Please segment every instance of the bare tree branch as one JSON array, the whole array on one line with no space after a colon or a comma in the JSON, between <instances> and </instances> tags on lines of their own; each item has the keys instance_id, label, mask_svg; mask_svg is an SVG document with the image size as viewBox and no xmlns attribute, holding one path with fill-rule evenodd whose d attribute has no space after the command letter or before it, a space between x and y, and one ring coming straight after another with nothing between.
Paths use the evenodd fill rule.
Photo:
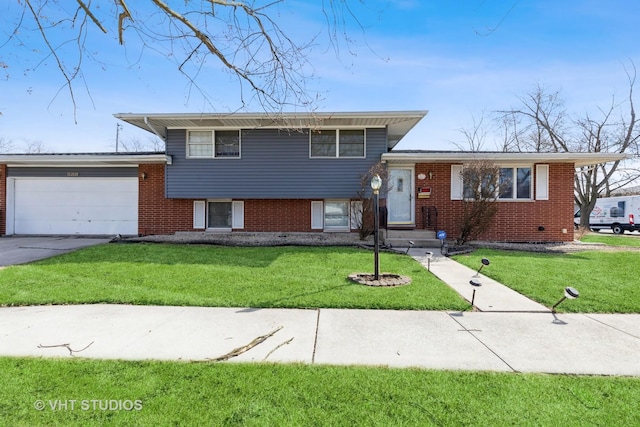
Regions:
<instances>
[{"instance_id":1,"label":"bare tree branch","mask_svg":"<svg viewBox=\"0 0 640 427\"><path fill-rule=\"evenodd\" d=\"M216 362L221 361L225 361L234 357L236 357L250 350L256 346L262 343L279 331L284 328L281 326L267 334L260 336L256 338L246 345L237 348L221 356L211 359L206 359Z\"/></svg>"},{"instance_id":2,"label":"bare tree branch","mask_svg":"<svg viewBox=\"0 0 640 427\"><path fill-rule=\"evenodd\" d=\"M629 85L627 101L623 103L617 103L614 96L607 108L598 107L596 117L588 113L581 118L572 119L567 114L558 92L549 94L540 86L532 93L520 99L523 107L499 112L510 141L517 140L517 144L504 144L511 150L515 148L519 151L554 152L627 153L638 154L638 143L640 136L637 125L639 120L636 116L634 105L634 89L636 78L635 64L631 61L631 70L625 68ZM621 161L578 168L574 176L575 201L581 208L581 226L587 227L590 214L598 197L610 196L612 192L640 178L640 172L636 169L630 168L621 173Z\"/></svg>"},{"instance_id":3,"label":"bare tree branch","mask_svg":"<svg viewBox=\"0 0 640 427\"><path fill-rule=\"evenodd\" d=\"M67 349L70 353L70 356L74 357L74 353L82 352L92 345L95 342L93 341L83 348L79 350L74 350L69 346L72 345L68 343L55 345L44 345L40 344L36 347L41 348L50 348L63 347Z\"/></svg>"},{"instance_id":4,"label":"bare tree branch","mask_svg":"<svg viewBox=\"0 0 640 427\"><path fill-rule=\"evenodd\" d=\"M37 66L46 66L46 59L52 57L63 78L62 90L68 92L74 111L74 120L77 120L78 97L76 86L79 82L88 88L83 71L83 58L101 62L92 44L96 36L107 35L106 43L116 39L108 33L117 34L117 43L128 50L139 49L136 63L144 60L144 51L151 50L162 55L172 62L188 81L188 94L198 90L208 104L210 99L201 81L206 77L210 81L211 64L217 64L237 80L242 107L255 100L266 112L278 114L287 106L313 111L321 94L309 92L305 84L314 77L308 55L317 35L302 42L291 37L280 25L278 5L283 4L283 0L260 2L224 0L187 0L182 3L165 0L152 0L145 5L124 0L78 0L70 4L53 0L25 0L18 3L14 29L0 48L12 43L11 47L25 50L31 57L42 58L41 51L45 52L44 58ZM346 34L348 20L364 28L346 0L328 0L317 5L324 12L329 9L336 20L329 24L344 30L344 34L332 33L331 44L342 38L349 44L353 41ZM35 31L39 38L20 37ZM6 69L12 65L5 62L0 63ZM73 44L77 51L67 49Z\"/></svg>"}]
</instances>

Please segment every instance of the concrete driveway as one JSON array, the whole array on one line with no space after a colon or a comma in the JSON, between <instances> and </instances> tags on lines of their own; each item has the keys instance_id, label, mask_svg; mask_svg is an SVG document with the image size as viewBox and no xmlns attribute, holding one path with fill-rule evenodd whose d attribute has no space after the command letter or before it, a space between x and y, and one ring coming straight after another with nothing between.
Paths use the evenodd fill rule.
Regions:
<instances>
[{"instance_id":1,"label":"concrete driveway","mask_svg":"<svg viewBox=\"0 0 640 427\"><path fill-rule=\"evenodd\" d=\"M25 263L50 257L82 248L109 242L111 237L96 238L92 237L72 237L64 236L42 237L19 237L7 236L5 237L0 237L0 267Z\"/></svg>"}]
</instances>

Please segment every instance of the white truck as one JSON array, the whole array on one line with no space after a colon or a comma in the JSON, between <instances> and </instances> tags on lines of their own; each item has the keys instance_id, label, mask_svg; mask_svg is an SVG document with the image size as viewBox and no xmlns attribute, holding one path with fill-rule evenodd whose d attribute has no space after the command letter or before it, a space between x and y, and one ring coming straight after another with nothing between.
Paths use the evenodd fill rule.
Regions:
<instances>
[{"instance_id":1,"label":"white truck","mask_svg":"<svg viewBox=\"0 0 640 427\"><path fill-rule=\"evenodd\" d=\"M604 229L610 229L616 234L622 234L626 231L640 231L640 195L634 196L623 196L602 198L598 198L589 218L589 226L591 230L598 231ZM574 215L574 222L577 227L580 223L580 210Z\"/></svg>"}]
</instances>

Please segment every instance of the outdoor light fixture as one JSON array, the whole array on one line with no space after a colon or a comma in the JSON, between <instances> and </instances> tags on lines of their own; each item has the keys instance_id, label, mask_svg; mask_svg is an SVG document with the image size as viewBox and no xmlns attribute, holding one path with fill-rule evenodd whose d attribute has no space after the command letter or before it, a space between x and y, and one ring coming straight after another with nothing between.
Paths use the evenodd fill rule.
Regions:
<instances>
[{"instance_id":1,"label":"outdoor light fixture","mask_svg":"<svg viewBox=\"0 0 640 427\"><path fill-rule=\"evenodd\" d=\"M471 303L471 306L474 306L474 302L476 290L478 288L483 285L478 281L476 280L471 279L469 283L473 287L473 291Z\"/></svg>"},{"instance_id":2,"label":"outdoor light fixture","mask_svg":"<svg viewBox=\"0 0 640 427\"><path fill-rule=\"evenodd\" d=\"M429 171L428 176L429 174L429 179L432 180L434 175L433 172Z\"/></svg>"},{"instance_id":3,"label":"outdoor light fixture","mask_svg":"<svg viewBox=\"0 0 640 427\"><path fill-rule=\"evenodd\" d=\"M429 251L428 250L425 254L426 258L427 256L428 267L428 271L430 271L430 266L431 260L433 256L433 252Z\"/></svg>"},{"instance_id":4,"label":"outdoor light fixture","mask_svg":"<svg viewBox=\"0 0 640 427\"><path fill-rule=\"evenodd\" d=\"M566 299L575 299L579 297L579 291L572 287L566 287L564 291L564 295L552 308L552 313L556 313L555 312L556 307Z\"/></svg>"},{"instance_id":5,"label":"outdoor light fixture","mask_svg":"<svg viewBox=\"0 0 640 427\"><path fill-rule=\"evenodd\" d=\"M147 176L147 172L142 172L142 176L141 174L142 180L147 180L148 174Z\"/></svg>"},{"instance_id":6,"label":"outdoor light fixture","mask_svg":"<svg viewBox=\"0 0 640 427\"><path fill-rule=\"evenodd\" d=\"M409 245L406 250L405 253L406 254L408 254L409 250L415 245L415 242L413 241L408 241Z\"/></svg>"},{"instance_id":7,"label":"outdoor light fixture","mask_svg":"<svg viewBox=\"0 0 640 427\"><path fill-rule=\"evenodd\" d=\"M370 184L374 194L378 194L382 184L382 179L378 176L380 175L376 175L371 179L371 183Z\"/></svg>"},{"instance_id":8,"label":"outdoor light fixture","mask_svg":"<svg viewBox=\"0 0 640 427\"><path fill-rule=\"evenodd\" d=\"M490 265L490 263L489 259L485 258L482 258L481 261L481 265L479 269L478 269L476 273L473 277L479 277L479 274L483 267L486 266Z\"/></svg>"},{"instance_id":9,"label":"outdoor light fixture","mask_svg":"<svg viewBox=\"0 0 640 427\"><path fill-rule=\"evenodd\" d=\"M372 177L370 184L373 191L374 197L374 280L379 280L379 191L382 185L382 180L378 174Z\"/></svg>"}]
</instances>

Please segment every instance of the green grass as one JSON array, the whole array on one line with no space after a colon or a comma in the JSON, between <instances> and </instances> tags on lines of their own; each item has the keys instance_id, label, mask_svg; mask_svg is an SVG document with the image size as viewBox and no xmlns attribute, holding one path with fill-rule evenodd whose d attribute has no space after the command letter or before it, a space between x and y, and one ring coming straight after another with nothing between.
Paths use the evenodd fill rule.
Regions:
<instances>
[{"instance_id":1,"label":"green grass","mask_svg":"<svg viewBox=\"0 0 640 427\"><path fill-rule=\"evenodd\" d=\"M508 425L529 426L640 425L640 412L636 409L640 396L639 378L460 372L362 367L341 367L294 365L98 361L77 359L50 359L0 358L0 424L15 426L44 426L131 425L150 426L169 425L192 426L214 425L285 426L351 426ZM139 402L140 410L107 410L93 409L91 401ZM60 401L67 401L67 409L50 409ZM44 402L44 410L35 410L37 400ZM71 400L77 401L71 410Z\"/></svg>"},{"instance_id":2,"label":"green grass","mask_svg":"<svg viewBox=\"0 0 640 427\"><path fill-rule=\"evenodd\" d=\"M467 308L467 303L452 290L410 257L402 254L380 253L380 271L411 276L411 285L389 288L376 288L355 284L347 278L353 272L373 272L373 253L368 250L344 247L227 247L200 245L118 244L105 244L25 265L13 266L0 271L0 305L78 304L89 303L120 303L147 305L304 308L308 307L402 309L457 310Z\"/></svg>"},{"instance_id":3,"label":"green grass","mask_svg":"<svg viewBox=\"0 0 640 427\"><path fill-rule=\"evenodd\" d=\"M621 246L636 247L640 247L640 237L631 235L627 236L623 235L618 236L614 235L608 235L591 233L583 236L580 240L586 243L602 243L611 246Z\"/></svg>"},{"instance_id":4,"label":"green grass","mask_svg":"<svg viewBox=\"0 0 640 427\"><path fill-rule=\"evenodd\" d=\"M556 308L560 312L640 313L640 290L637 267L640 260L640 253L631 251L609 252L582 252L570 254L550 254L482 249L467 255L454 256L456 261L475 269L480 265L480 259L486 256L491 262L490 266L483 268L482 273L507 286L549 307L553 306L562 296L565 287L572 286L580 292L580 298L564 302Z\"/></svg>"}]
</instances>

